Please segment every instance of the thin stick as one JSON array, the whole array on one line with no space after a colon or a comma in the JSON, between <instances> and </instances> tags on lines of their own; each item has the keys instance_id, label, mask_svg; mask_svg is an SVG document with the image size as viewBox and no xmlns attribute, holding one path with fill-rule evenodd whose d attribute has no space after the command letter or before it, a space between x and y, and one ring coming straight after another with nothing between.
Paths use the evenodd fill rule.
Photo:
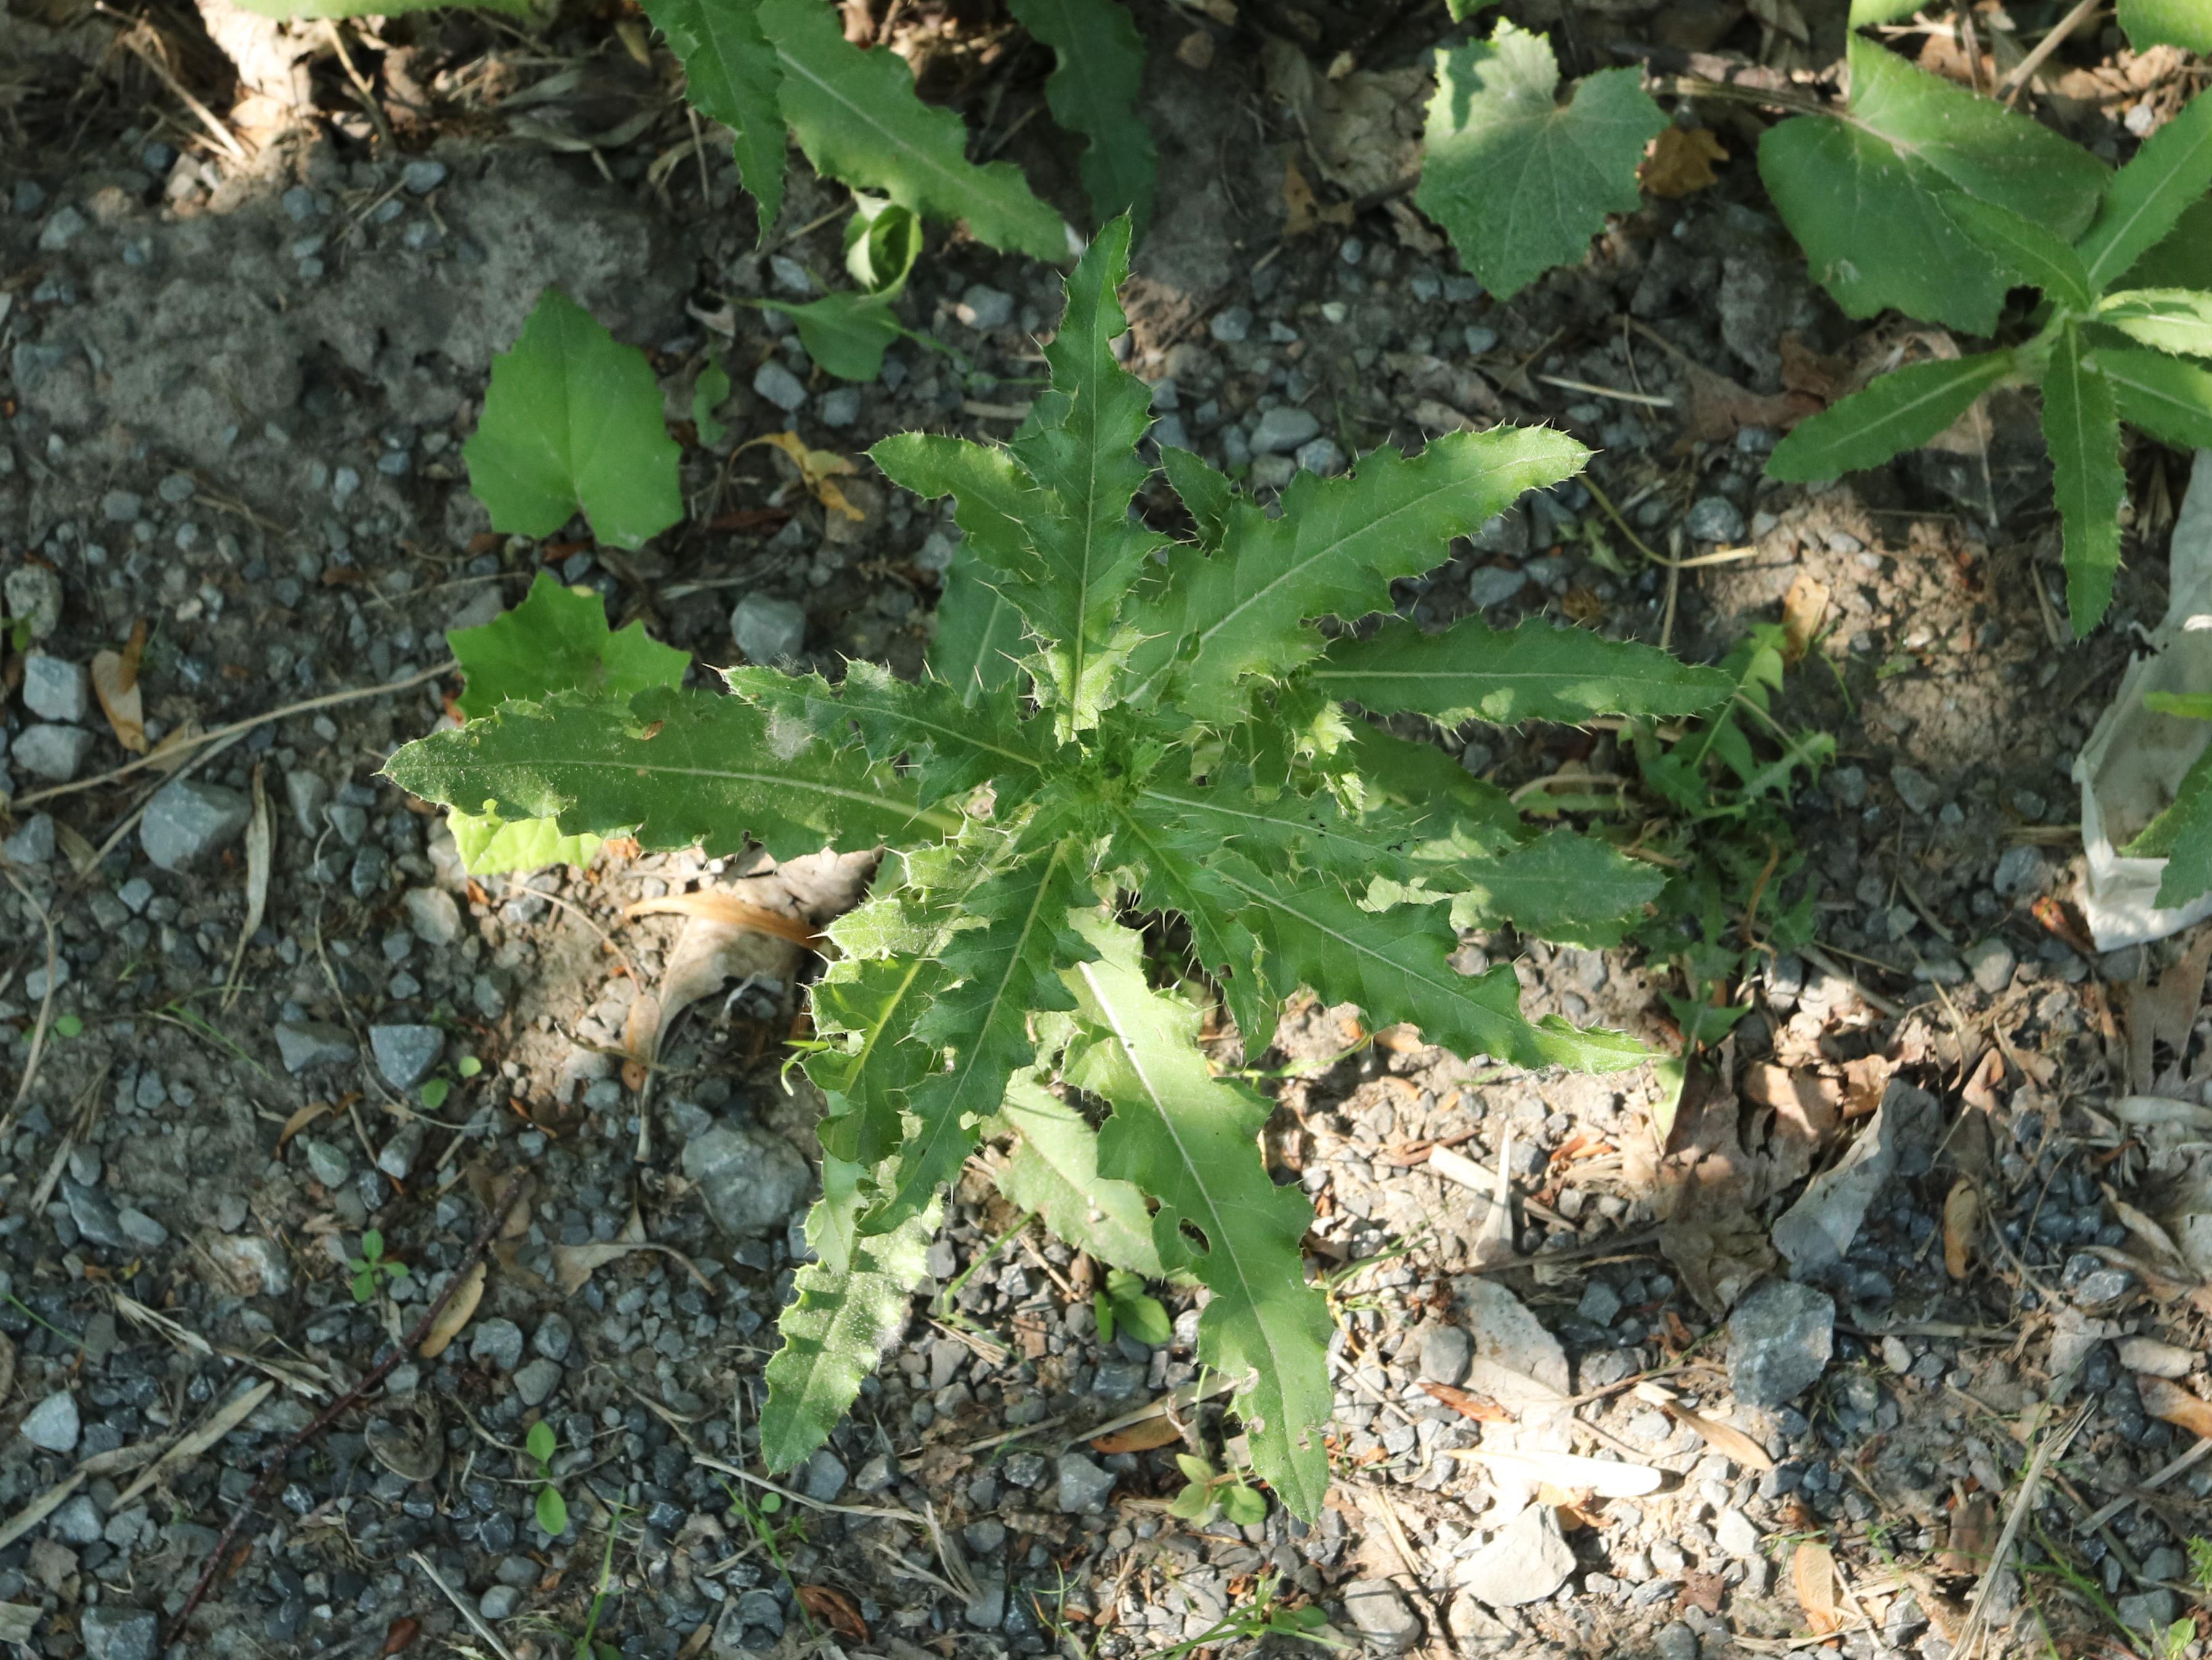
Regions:
<instances>
[{"instance_id":1,"label":"thin stick","mask_svg":"<svg viewBox=\"0 0 2212 1660\"><path fill-rule=\"evenodd\" d=\"M250 164L251 157L231 131L200 100L186 88L134 33L123 36L120 43L135 54L189 110L228 155L241 165Z\"/></svg>"},{"instance_id":2,"label":"thin stick","mask_svg":"<svg viewBox=\"0 0 2212 1660\"><path fill-rule=\"evenodd\" d=\"M2081 0L2008 75L2002 78L1995 91L2006 95L2008 105L2015 102L2027 83L2079 26L2096 12L2103 0Z\"/></svg>"},{"instance_id":3,"label":"thin stick","mask_svg":"<svg viewBox=\"0 0 2212 1660\"><path fill-rule=\"evenodd\" d=\"M1996 1576L2003 1569L2024 1520L2032 1510L2044 1472L2056 1457L2062 1454L2090 1415L2093 1402L2085 1402L2065 1426L2045 1436L2030 1462L2005 1524L1974 1593L1960 1638L1953 1652L1961 1660L1972 1660L1984 1632L1986 1607Z\"/></svg>"},{"instance_id":4,"label":"thin stick","mask_svg":"<svg viewBox=\"0 0 2212 1660\"><path fill-rule=\"evenodd\" d=\"M407 1556L430 1580L433 1584L449 1600L479 1638L504 1660L514 1660L514 1657L495 1633L473 1606L444 1581L429 1562L420 1552L410 1551Z\"/></svg>"},{"instance_id":5,"label":"thin stick","mask_svg":"<svg viewBox=\"0 0 2212 1660\"><path fill-rule=\"evenodd\" d=\"M1535 379L1548 384L1568 390L1620 401L1656 408L1670 409L1674 406L1672 399L1662 396L1630 392L1550 374L1539 374Z\"/></svg>"},{"instance_id":6,"label":"thin stick","mask_svg":"<svg viewBox=\"0 0 2212 1660\"><path fill-rule=\"evenodd\" d=\"M21 1110L40 1069L46 1041L52 1022L52 1005L58 979L57 933L50 910L40 904L4 859L0 859L0 873L40 921L45 933L46 983L34 1027L29 1056L4 1120L0 1122L0 1137L3 1137Z\"/></svg>"},{"instance_id":7,"label":"thin stick","mask_svg":"<svg viewBox=\"0 0 2212 1660\"><path fill-rule=\"evenodd\" d=\"M451 660L400 680L322 695L212 729L143 756L95 777L52 786L15 797L12 806L18 810L54 799L110 784L155 764L169 765L187 750L242 734L264 724L325 708L406 690L457 670L458 663Z\"/></svg>"},{"instance_id":8,"label":"thin stick","mask_svg":"<svg viewBox=\"0 0 2212 1660\"><path fill-rule=\"evenodd\" d=\"M461 1260L456 1264L442 1290L398 1344L306 1426L264 1457L257 1478L208 1554L202 1572L171 1625L170 1640L174 1641L214 1582L232 1545L256 1503L264 1498L275 1478L281 1475L291 1454L310 1442L344 1412L361 1403L427 1335L449 1300L485 1252L523 1189L526 1173L519 1170L509 1177Z\"/></svg>"}]
</instances>

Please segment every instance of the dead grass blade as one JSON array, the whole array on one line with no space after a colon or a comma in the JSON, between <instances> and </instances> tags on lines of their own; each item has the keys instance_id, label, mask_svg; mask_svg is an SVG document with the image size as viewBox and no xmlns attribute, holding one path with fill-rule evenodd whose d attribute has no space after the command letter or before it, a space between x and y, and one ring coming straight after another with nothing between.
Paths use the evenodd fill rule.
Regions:
<instances>
[{"instance_id":1,"label":"dead grass blade","mask_svg":"<svg viewBox=\"0 0 2212 1660\"><path fill-rule=\"evenodd\" d=\"M227 1012L235 1002L241 988L240 973L245 950L264 921L266 911L273 860L273 822L266 794L264 766L257 763L251 779L252 815L246 834L247 906L226 977L226 990L220 1006Z\"/></svg>"}]
</instances>

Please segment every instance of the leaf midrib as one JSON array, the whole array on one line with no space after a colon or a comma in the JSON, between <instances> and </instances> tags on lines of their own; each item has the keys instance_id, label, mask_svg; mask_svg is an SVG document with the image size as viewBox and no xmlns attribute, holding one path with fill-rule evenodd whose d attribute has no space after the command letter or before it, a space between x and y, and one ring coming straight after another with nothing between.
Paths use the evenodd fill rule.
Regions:
<instances>
[{"instance_id":1,"label":"leaf midrib","mask_svg":"<svg viewBox=\"0 0 2212 1660\"><path fill-rule=\"evenodd\" d=\"M617 761L574 757L562 757L538 763L494 762L493 765L525 767L534 775L553 777L565 771L620 772L658 777L695 778L771 785L785 790L800 791L888 811L907 810L911 822L925 822L948 834L959 829L962 820L934 808L912 806L883 795L791 776L788 773L768 774L744 769L681 766L632 760Z\"/></svg>"}]
</instances>

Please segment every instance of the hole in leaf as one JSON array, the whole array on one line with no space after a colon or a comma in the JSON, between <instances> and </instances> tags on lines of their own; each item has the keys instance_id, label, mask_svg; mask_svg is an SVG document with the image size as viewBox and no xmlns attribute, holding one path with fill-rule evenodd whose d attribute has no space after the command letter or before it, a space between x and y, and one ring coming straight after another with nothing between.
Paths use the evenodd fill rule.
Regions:
<instances>
[{"instance_id":1,"label":"hole in leaf","mask_svg":"<svg viewBox=\"0 0 2212 1660\"><path fill-rule=\"evenodd\" d=\"M1211 1244L1207 1236L1193 1222L1186 1219L1178 1222L1178 1231L1186 1243L1200 1255L1210 1255Z\"/></svg>"}]
</instances>

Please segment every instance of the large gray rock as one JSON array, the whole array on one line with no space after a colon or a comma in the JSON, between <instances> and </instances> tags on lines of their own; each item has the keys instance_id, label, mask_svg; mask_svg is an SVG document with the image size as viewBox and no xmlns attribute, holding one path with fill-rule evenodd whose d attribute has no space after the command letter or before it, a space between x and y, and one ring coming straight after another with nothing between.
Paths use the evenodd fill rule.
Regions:
<instances>
[{"instance_id":1,"label":"large gray rock","mask_svg":"<svg viewBox=\"0 0 2212 1660\"><path fill-rule=\"evenodd\" d=\"M1320 420L1309 410L1295 405L1281 405L1263 413L1255 426L1249 442L1254 453L1286 453L1295 451L1316 436L1320 430Z\"/></svg>"},{"instance_id":2,"label":"large gray rock","mask_svg":"<svg viewBox=\"0 0 2212 1660\"><path fill-rule=\"evenodd\" d=\"M449 946L460 937L463 921L458 903L452 894L435 888L416 888L409 890L402 900L410 929L422 943L435 947Z\"/></svg>"},{"instance_id":3,"label":"large gray rock","mask_svg":"<svg viewBox=\"0 0 2212 1660\"><path fill-rule=\"evenodd\" d=\"M1729 1322L1729 1365L1733 1391L1739 1404L1771 1410L1787 1403L1820 1377L1832 1355L1835 1306L1832 1298L1808 1286L1786 1280L1768 1280L1738 1304Z\"/></svg>"},{"instance_id":4,"label":"large gray rock","mask_svg":"<svg viewBox=\"0 0 2212 1660\"><path fill-rule=\"evenodd\" d=\"M272 1028L283 1064L289 1073L297 1074L313 1066L349 1063L358 1054L357 1046L347 1028L331 1022L311 1021L279 1022Z\"/></svg>"},{"instance_id":5,"label":"large gray rock","mask_svg":"<svg viewBox=\"0 0 2212 1660\"><path fill-rule=\"evenodd\" d=\"M442 1054L446 1036L438 1027L416 1024L393 1024L372 1026L369 1031L370 1046L380 1072L393 1089L409 1090L427 1078Z\"/></svg>"},{"instance_id":6,"label":"large gray rock","mask_svg":"<svg viewBox=\"0 0 2212 1660\"><path fill-rule=\"evenodd\" d=\"M1101 1511L1115 1484L1116 1476L1080 1453L1069 1453L1060 1456L1056 1462L1058 1509L1066 1515Z\"/></svg>"},{"instance_id":7,"label":"large gray rock","mask_svg":"<svg viewBox=\"0 0 2212 1660\"><path fill-rule=\"evenodd\" d=\"M82 1431L79 1411L72 1396L65 1391L50 1395L29 1413L20 1424L20 1432L35 1446L50 1452L66 1454L76 1449Z\"/></svg>"},{"instance_id":8,"label":"large gray rock","mask_svg":"<svg viewBox=\"0 0 2212 1660\"><path fill-rule=\"evenodd\" d=\"M10 752L15 763L31 775L56 782L66 782L76 776L92 743L92 733L80 727L52 724L34 724L26 728L13 742Z\"/></svg>"},{"instance_id":9,"label":"large gray rock","mask_svg":"<svg viewBox=\"0 0 2212 1660\"><path fill-rule=\"evenodd\" d=\"M176 872L189 868L222 849L241 833L252 813L249 799L238 791L195 780L179 779L166 786L152 798L140 827L140 842L149 860L162 868Z\"/></svg>"},{"instance_id":10,"label":"large gray rock","mask_svg":"<svg viewBox=\"0 0 2212 1660\"><path fill-rule=\"evenodd\" d=\"M103 1603L84 1611L80 1626L86 1660L154 1660L158 1646L158 1617L151 1611L125 1605Z\"/></svg>"},{"instance_id":11,"label":"large gray rock","mask_svg":"<svg viewBox=\"0 0 2212 1660\"><path fill-rule=\"evenodd\" d=\"M44 654L33 653L26 656L22 695L26 707L42 720L71 725L82 724L88 712L88 682L85 670L73 661Z\"/></svg>"},{"instance_id":12,"label":"large gray rock","mask_svg":"<svg viewBox=\"0 0 2212 1660\"><path fill-rule=\"evenodd\" d=\"M795 602L752 593L744 596L732 611L731 624L733 638L750 662L766 666L795 657L804 645L807 620L804 609Z\"/></svg>"},{"instance_id":13,"label":"large gray rock","mask_svg":"<svg viewBox=\"0 0 2212 1660\"><path fill-rule=\"evenodd\" d=\"M1474 1359L1473 1343L1468 1333L1456 1325L1438 1325L1432 1327L1423 1335L1420 1348L1420 1369L1423 1378L1455 1387L1465 1383Z\"/></svg>"},{"instance_id":14,"label":"large gray rock","mask_svg":"<svg viewBox=\"0 0 2212 1660\"><path fill-rule=\"evenodd\" d=\"M1387 1653L1401 1653L1416 1645L1423 1633L1420 1620L1402 1593L1386 1579L1358 1579L1344 1585L1340 1593L1348 1618L1369 1645Z\"/></svg>"},{"instance_id":15,"label":"large gray rock","mask_svg":"<svg viewBox=\"0 0 2212 1660\"><path fill-rule=\"evenodd\" d=\"M784 1138L754 1127L721 1125L689 1140L683 1153L683 1173L698 1185L709 1217L726 1232L739 1237L764 1237L783 1231L810 1192L813 1177L804 1157Z\"/></svg>"},{"instance_id":16,"label":"large gray rock","mask_svg":"<svg viewBox=\"0 0 2212 1660\"><path fill-rule=\"evenodd\" d=\"M1575 1569L1575 1556L1561 1534L1554 1508L1548 1504L1530 1504L1462 1566L1458 1584L1492 1607L1513 1607L1551 1596Z\"/></svg>"}]
</instances>

